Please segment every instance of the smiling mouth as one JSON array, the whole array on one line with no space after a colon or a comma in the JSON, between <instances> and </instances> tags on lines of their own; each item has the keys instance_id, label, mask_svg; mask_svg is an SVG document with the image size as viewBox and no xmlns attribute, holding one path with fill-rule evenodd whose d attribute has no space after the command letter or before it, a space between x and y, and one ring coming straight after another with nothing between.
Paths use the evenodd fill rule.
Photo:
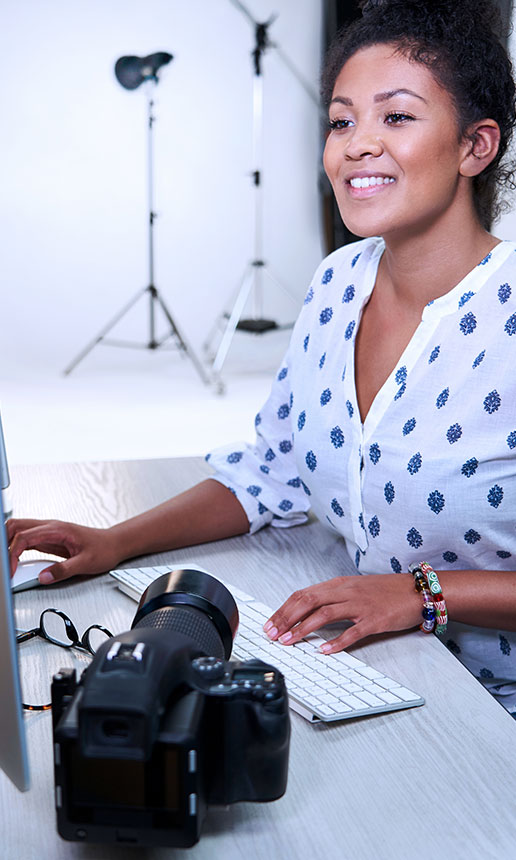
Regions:
<instances>
[{"instance_id":1,"label":"smiling mouth","mask_svg":"<svg viewBox=\"0 0 516 860\"><path fill-rule=\"evenodd\" d=\"M394 183L395 179L391 177L370 176L372 177L356 177L348 181L352 188L367 188L375 186L386 185Z\"/></svg>"}]
</instances>

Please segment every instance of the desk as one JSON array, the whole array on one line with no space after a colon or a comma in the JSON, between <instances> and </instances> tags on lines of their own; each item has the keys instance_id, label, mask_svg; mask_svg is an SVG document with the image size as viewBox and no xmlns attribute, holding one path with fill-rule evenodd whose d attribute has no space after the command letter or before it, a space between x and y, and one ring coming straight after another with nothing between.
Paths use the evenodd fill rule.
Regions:
<instances>
[{"instance_id":1,"label":"desk","mask_svg":"<svg viewBox=\"0 0 516 860\"><path fill-rule=\"evenodd\" d=\"M516 849L516 723L435 638L415 632L387 636L352 650L426 697L425 707L327 725L311 725L293 713L289 783L285 797L271 804L244 804L210 812L199 844L190 850L128 848L64 843L55 830L50 713L25 716L32 776L32 791L20 795L0 773L1 856L3 860L124 859L201 858L314 858L318 860L463 860L514 858ZM62 517L104 527L139 512L188 487L209 474L209 467L199 458L14 468L13 493L16 516ZM183 559L193 561L269 604L279 605L294 589L337 574L348 561L342 542L315 521L290 530L266 529L256 534L146 558L143 563L167 563L180 567ZM105 623L115 634L129 629L137 605L117 590L115 583L106 576L67 581L60 586L18 594L15 598L17 626L35 626L41 610L51 605L66 610L81 630L91 622Z\"/></svg>"}]
</instances>

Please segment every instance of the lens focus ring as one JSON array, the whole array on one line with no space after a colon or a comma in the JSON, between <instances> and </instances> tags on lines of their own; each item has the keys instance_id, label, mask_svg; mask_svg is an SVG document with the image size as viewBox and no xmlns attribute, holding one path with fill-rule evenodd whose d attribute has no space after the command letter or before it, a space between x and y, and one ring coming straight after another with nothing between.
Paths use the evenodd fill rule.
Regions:
<instances>
[{"instance_id":1,"label":"lens focus ring","mask_svg":"<svg viewBox=\"0 0 516 860\"><path fill-rule=\"evenodd\" d=\"M212 620L207 615L193 607L171 606L165 606L147 614L135 624L135 628L142 628L147 627L179 633L194 639L199 648L207 654L224 659L224 648L222 640L213 624Z\"/></svg>"}]
</instances>

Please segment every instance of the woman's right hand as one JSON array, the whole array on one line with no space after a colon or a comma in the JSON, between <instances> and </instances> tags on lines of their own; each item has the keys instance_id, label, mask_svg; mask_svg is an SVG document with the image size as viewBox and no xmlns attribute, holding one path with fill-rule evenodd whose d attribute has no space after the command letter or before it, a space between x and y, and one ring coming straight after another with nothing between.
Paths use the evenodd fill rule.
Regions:
<instances>
[{"instance_id":1,"label":"woman's right hand","mask_svg":"<svg viewBox=\"0 0 516 860\"><path fill-rule=\"evenodd\" d=\"M56 520L10 519L6 524L10 558L11 576L15 573L21 554L26 550L31 549L63 557L64 561L52 563L40 573L39 579L42 584L51 584L71 577L75 575L96 574L113 569L121 561L121 557L115 545L114 537L109 529L93 528Z\"/></svg>"}]
</instances>

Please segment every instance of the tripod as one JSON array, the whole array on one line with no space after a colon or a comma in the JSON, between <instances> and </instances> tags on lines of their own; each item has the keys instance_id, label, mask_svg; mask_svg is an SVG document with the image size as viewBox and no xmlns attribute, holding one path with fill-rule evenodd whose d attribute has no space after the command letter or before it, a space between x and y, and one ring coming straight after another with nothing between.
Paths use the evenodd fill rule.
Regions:
<instances>
[{"instance_id":1,"label":"tripod","mask_svg":"<svg viewBox=\"0 0 516 860\"><path fill-rule=\"evenodd\" d=\"M227 357L236 329L257 334L284 328L291 328L291 324L281 326L273 320L263 318L263 280L265 275L294 302L297 308L298 302L296 298L273 272L263 258L263 197L261 164L263 147L263 81L262 60L264 52L273 44L269 41L268 29L276 17L272 17L266 22L260 23L254 20L240 0L230 1L241 10L254 26L255 44L252 54L254 71L253 82L253 166L252 178L254 189L254 252L252 260L247 264L232 301L232 310L222 314L222 318L217 320L204 344L204 351L209 352L212 341L220 327L221 321L226 323L212 365L213 373L216 379L221 371ZM242 315L251 295L252 295L253 316L242 320ZM308 89L309 95L317 101L317 96L301 81L302 85ZM294 71L292 65L288 62L289 68ZM279 55L287 62L282 53Z\"/></svg>"},{"instance_id":2,"label":"tripod","mask_svg":"<svg viewBox=\"0 0 516 860\"><path fill-rule=\"evenodd\" d=\"M171 339L175 339L175 347L191 359L204 384L210 384L211 380L202 364L182 336L154 282L154 241L153 230L155 218L153 192L154 177L153 164L153 129L155 118L153 111L154 104L151 93L151 87L157 83L156 71L141 79L146 81L147 95L148 133L148 179L149 241L148 245L149 263L149 284L141 290L103 327L96 337L84 348L64 370L64 375L69 375L76 366L100 343L111 346L139 348L155 350L169 344ZM148 340L144 343L137 343L129 341L107 339L106 336L111 330L129 311L145 295L148 299ZM156 310L160 310L168 323L169 330L164 336L158 339L156 335ZM137 58L126 58L132 60Z\"/></svg>"}]
</instances>

